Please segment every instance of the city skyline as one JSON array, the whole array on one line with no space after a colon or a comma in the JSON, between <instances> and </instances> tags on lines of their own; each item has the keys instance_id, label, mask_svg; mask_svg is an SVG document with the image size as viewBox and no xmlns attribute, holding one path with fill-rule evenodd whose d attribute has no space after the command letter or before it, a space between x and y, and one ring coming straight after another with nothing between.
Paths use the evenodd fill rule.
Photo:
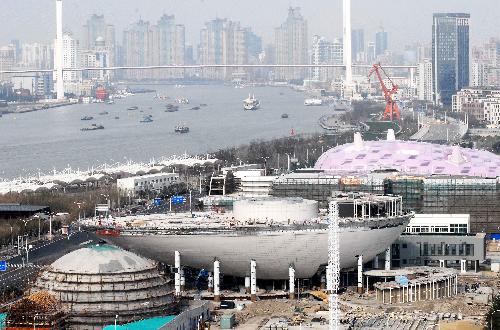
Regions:
<instances>
[{"instance_id":1,"label":"city skyline","mask_svg":"<svg viewBox=\"0 0 500 330\"><path fill-rule=\"evenodd\" d=\"M118 35L139 19L155 22L162 14L175 15L178 23L186 26L186 43L194 45L199 44L199 33L206 21L216 18L225 18L240 22L244 26L252 27L256 34L262 36L264 44L272 43L274 39L274 28L278 26L286 15L289 6L299 6L303 15L309 22L308 36L321 35L330 40L341 36L342 26L341 18L342 12L341 0L332 2L321 1L319 6L317 1L312 5L304 1L276 1L269 7L270 11L255 12L255 8L262 8L259 4L260 0L256 2L245 2L236 8L229 5L227 0L203 0L184 3L174 0L165 3L154 0L146 1L139 10L132 2L121 1L119 6L112 0L101 3L93 0L87 1L86 7L69 0L65 0L65 29L71 30L80 40L84 23L92 14L103 15L108 18L109 23L115 25ZM472 5L464 0L447 0L431 4L431 0L425 0L418 3L409 3L399 7L390 8L387 0L380 1L375 4L359 0L354 0L352 4L353 10L353 29L365 29L365 42L374 41L376 32L382 25L389 34L390 48L396 50L402 50L406 44L417 42L430 42L432 14L436 12L469 12L472 17L471 41L473 45L482 43L490 37L500 34L500 27L496 26L493 12L487 9L494 4L494 0L485 0L477 5ZM18 3L11 0L6 0L3 5L4 9L0 15L1 20L6 24L20 24L25 28L17 30L14 36L9 28L0 31L0 43L6 44L13 39L19 39L28 42L49 42L55 35L55 21L52 10L52 0L33 1L25 0L26 9L20 17L14 16ZM386 12L394 12L393 17L387 18ZM400 29L402 23L407 24L408 29ZM17 18L16 22L9 23L13 16ZM422 26L421 22L430 22ZM325 16L325 12L332 14Z\"/></svg>"}]
</instances>

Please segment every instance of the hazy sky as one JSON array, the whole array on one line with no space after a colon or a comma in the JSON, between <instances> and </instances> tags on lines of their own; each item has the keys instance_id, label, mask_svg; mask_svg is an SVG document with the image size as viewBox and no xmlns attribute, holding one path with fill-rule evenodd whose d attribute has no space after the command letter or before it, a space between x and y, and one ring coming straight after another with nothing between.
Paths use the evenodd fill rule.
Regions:
<instances>
[{"instance_id":1,"label":"hazy sky","mask_svg":"<svg viewBox=\"0 0 500 330\"><path fill-rule=\"evenodd\" d=\"M163 13L175 15L178 23L186 25L187 41L195 46L199 40L199 31L205 21L218 17L231 19L253 28L255 32L263 37L265 42L274 42L274 28L280 25L286 17L288 5L299 6L309 23L309 35L318 34L331 38L340 36L342 28L342 0L64 0L64 27L79 35L81 31L81 27L89 16L94 13L105 15L106 20L117 27L117 40L122 42L121 30L134 21L140 18L156 22ZM373 32L382 24L389 33L389 47L400 50L404 45L416 42L430 42L431 38L432 12L468 12L472 14L471 29L472 43L478 43L493 37L500 37L500 25L497 18L500 13L500 0L352 0L353 14L353 28L365 28L365 39L370 42L373 38ZM0 0L0 44L4 44L15 38L25 41L49 41L55 36L55 0Z\"/></svg>"}]
</instances>

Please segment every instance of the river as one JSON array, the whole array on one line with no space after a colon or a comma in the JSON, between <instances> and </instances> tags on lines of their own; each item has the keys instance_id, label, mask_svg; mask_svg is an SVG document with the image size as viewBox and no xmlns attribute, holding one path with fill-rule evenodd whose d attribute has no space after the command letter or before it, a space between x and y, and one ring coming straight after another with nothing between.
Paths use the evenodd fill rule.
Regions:
<instances>
[{"instance_id":1,"label":"river","mask_svg":"<svg viewBox=\"0 0 500 330\"><path fill-rule=\"evenodd\" d=\"M292 129L298 134L305 133L322 132L317 119L333 111L328 106L310 107L303 106L304 94L284 87L248 87L240 89L222 85L200 85L177 88L173 86L140 86L155 89L159 94L171 97L168 101L154 99L154 93L140 94L117 100L114 105L102 104L81 104L21 114L8 114L0 118L0 177L9 178L41 172L48 173L54 169L61 170L68 167L85 169L95 165L127 161L147 161L152 158L184 153L193 154L212 152L225 147L241 145L257 139L270 139L289 135ZM261 102L261 108L256 111L243 111L242 101L249 93L254 94ZM168 113L164 111L166 103L173 103L176 97L187 97L190 101L190 105L181 105L178 112ZM190 127L189 134L174 134L174 127L181 123ZM103 125L106 129L94 131L79 130L93 123ZM149 123L139 123L145 115L151 115L154 121ZM81 121L82 116L94 116L94 121ZM208 104L198 110L189 110L203 103ZM130 106L138 106L140 110L126 111ZM290 118L282 119L282 113L287 113ZM106 110L108 115L99 115Z\"/></svg>"}]
</instances>

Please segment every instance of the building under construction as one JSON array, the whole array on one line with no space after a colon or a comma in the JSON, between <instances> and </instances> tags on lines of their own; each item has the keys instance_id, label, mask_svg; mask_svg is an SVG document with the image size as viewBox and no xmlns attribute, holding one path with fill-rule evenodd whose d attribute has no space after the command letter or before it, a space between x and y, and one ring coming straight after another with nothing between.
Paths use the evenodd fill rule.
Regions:
<instances>
[{"instance_id":1,"label":"building under construction","mask_svg":"<svg viewBox=\"0 0 500 330\"><path fill-rule=\"evenodd\" d=\"M314 169L282 176L274 181L270 194L279 197L289 197L296 196L318 201L322 207L326 207L332 191L353 192L367 192L381 194L402 196L405 207L418 213L443 214L471 214L471 232L498 232L498 220L500 216L500 157L490 152L416 142L407 142L391 140L364 142L358 135L353 143L340 146L325 152L319 159Z\"/></svg>"},{"instance_id":2,"label":"building under construction","mask_svg":"<svg viewBox=\"0 0 500 330\"><path fill-rule=\"evenodd\" d=\"M158 316L178 315L178 307L173 294L173 289L158 271L156 262L136 255L113 246L103 245L94 245L74 251L62 257L53 263L38 279L33 290L37 292L43 291L48 292L55 297L60 305L61 311L67 316L66 323L66 328L73 329L100 329L117 321L120 324Z\"/></svg>"}]
</instances>

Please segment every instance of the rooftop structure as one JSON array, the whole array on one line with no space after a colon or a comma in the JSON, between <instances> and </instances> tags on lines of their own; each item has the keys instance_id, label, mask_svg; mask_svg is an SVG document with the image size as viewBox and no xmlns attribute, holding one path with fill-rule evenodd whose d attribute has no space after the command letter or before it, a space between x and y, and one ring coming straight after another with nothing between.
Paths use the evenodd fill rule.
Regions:
<instances>
[{"instance_id":1,"label":"rooftop structure","mask_svg":"<svg viewBox=\"0 0 500 330\"><path fill-rule=\"evenodd\" d=\"M490 152L453 146L453 147L429 143L402 141L362 141L361 136L357 134L353 143L343 145L330 149L321 156L316 163L315 168L329 172L348 172L367 173L373 171L390 169L414 175L452 175L486 177L495 178L500 176L500 157Z\"/></svg>"},{"instance_id":2,"label":"rooftop structure","mask_svg":"<svg viewBox=\"0 0 500 330\"><path fill-rule=\"evenodd\" d=\"M16 218L34 215L34 214L42 212L49 212L50 210L49 206L31 205L26 204L8 203L0 203L0 218Z\"/></svg>"},{"instance_id":3,"label":"rooftop structure","mask_svg":"<svg viewBox=\"0 0 500 330\"><path fill-rule=\"evenodd\" d=\"M71 252L56 261L37 279L33 291L50 291L60 302L64 311L68 314L71 325L80 329L97 329L114 322L116 313L120 316L120 322L128 322L149 317L170 315L174 313L175 309L173 294L165 279L160 276L156 263L152 261L112 246L104 245L94 245Z\"/></svg>"},{"instance_id":4,"label":"rooftop structure","mask_svg":"<svg viewBox=\"0 0 500 330\"><path fill-rule=\"evenodd\" d=\"M125 195L134 195L142 191L160 191L165 188L180 182L179 174L175 173L158 173L156 174L152 174L140 176L135 176L126 178L118 179L117 182L117 188L120 194Z\"/></svg>"}]
</instances>

